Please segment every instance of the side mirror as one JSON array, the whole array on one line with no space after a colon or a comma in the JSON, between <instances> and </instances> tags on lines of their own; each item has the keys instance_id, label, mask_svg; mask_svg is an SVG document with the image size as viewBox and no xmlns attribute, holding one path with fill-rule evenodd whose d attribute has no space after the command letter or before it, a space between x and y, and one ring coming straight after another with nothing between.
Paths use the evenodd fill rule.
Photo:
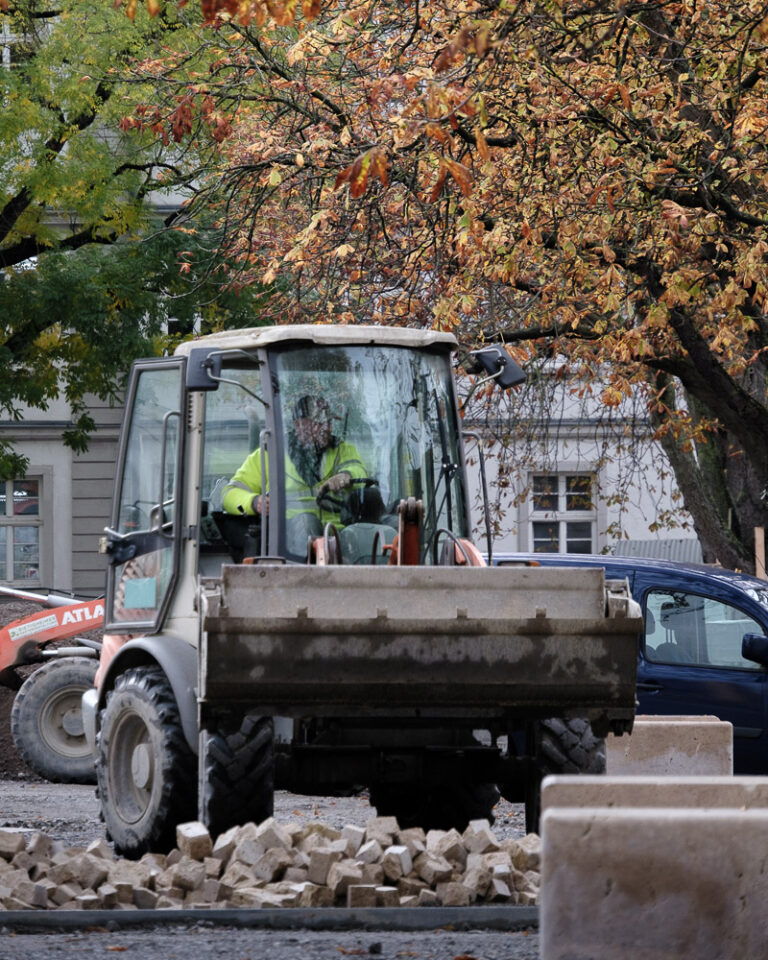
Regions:
<instances>
[{"instance_id":1,"label":"side mirror","mask_svg":"<svg viewBox=\"0 0 768 960\"><path fill-rule=\"evenodd\" d=\"M768 667L768 636L757 634L745 634L742 640L741 654L743 658L759 664Z\"/></svg>"},{"instance_id":2,"label":"side mirror","mask_svg":"<svg viewBox=\"0 0 768 960\"><path fill-rule=\"evenodd\" d=\"M218 389L222 366L222 355L220 351L212 351L206 348L195 348L190 351L187 359L186 374L186 386L189 391L209 391Z\"/></svg>"},{"instance_id":3,"label":"side mirror","mask_svg":"<svg viewBox=\"0 0 768 960\"><path fill-rule=\"evenodd\" d=\"M471 355L488 375L488 379L494 379L504 389L508 389L525 381L526 377L519 365L512 359L506 351L499 347L491 346L476 351L472 351Z\"/></svg>"}]
</instances>

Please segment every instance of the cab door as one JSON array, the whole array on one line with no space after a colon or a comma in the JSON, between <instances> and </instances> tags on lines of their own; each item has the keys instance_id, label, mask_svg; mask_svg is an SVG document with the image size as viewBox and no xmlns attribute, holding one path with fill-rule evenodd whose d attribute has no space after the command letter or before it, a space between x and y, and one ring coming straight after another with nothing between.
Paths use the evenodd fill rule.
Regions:
<instances>
[{"instance_id":1,"label":"cab door","mask_svg":"<svg viewBox=\"0 0 768 960\"><path fill-rule=\"evenodd\" d=\"M765 633L762 625L737 598L712 595L706 591L707 584L692 579L671 585L668 578L656 580L647 573L637 573L635 581L635 596L643 605L645 628L640 646L638 668L638 714L675 715L710 715L732 723L734 735L734 772L740 774L768 774L768 734L766 730L766 669L741 657L741 641L745 633Z\"/></svg>"},{"instance_id":2,"label":"cab door","mask_svg":"<svg viewBox=\"0 0 768 960\"><path fill-rule=\"evenodd\" d=\"M183 359L137 361L132 370L120 443L110 528L107 532L107 551L110 557L108 571L105 628L113 632L151 633L159 629L169 605L177 575L182 513L180 480L183 449L182 411L183 407Z\"/></svg>"}]
</instances>

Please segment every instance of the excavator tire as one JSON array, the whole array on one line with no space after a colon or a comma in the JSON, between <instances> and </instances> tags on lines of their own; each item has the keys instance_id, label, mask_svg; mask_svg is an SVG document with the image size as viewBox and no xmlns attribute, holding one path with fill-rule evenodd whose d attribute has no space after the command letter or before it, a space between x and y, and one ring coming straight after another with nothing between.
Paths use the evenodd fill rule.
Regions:
<instances>
[{"instance_id":1,"label":"excavator tire","mask_svg":"<svg viewBox=\"0 0 768 960\"><path fill-rule=\"evenodd\" d=\"M538 723L536 731L536 758L537 774L531 778L526 786L525 813L527 832L539 832L541 779L548 774L603 774L606 768L605 739L594 735L589 721L583 718L551 718Z\"/></svg>"},{"instance_id":2,"label":"excavator tire","mask_svg":"<svg viewBox=\"0 0 768 960\"><path fill-rule=\"evenodd\" d=\"M118 677L100 716L100 729L97 740L97 776L102 819L118 854L135 860L147 852L167 853L175 844L177 824L196 819L197 807L196 778L196 759L183 734L178 707L168 680L160 667L134 667Z\"/></svg>"},{"instance_id":3,"label":"excavator tire","mask_svg":"<svg viewBox=\"0 0 768 960\"><path fill-rule=\"evenodd\" d=\"M201 816L213 837L236 825L252 821L258 823L271 816L274 808L274 735L272 718L247 714L233 720L221 721L217 729L205 731L201 734L201 750L203 754L201 796Z\"/></svg>"},{"instance_id":4,"label":"excavator tire","mask_svg":"<svg viewBox=\"0 0 768 960\"><path fill-rule=\"evenodd\" d=\"M419 826L426 830L433 829L448 830L452 828L463 831L471 820L487 819L492 825L495 819L493 810L500 796L497 786L491 783L469 783L456 781L452 783L435 783L431 784L413 783L398 785L387 784L372 786L370 792L370 802L376 809L379 816L395 816L401 828Z\"/></svg>"},{"instance_id":5,"label":"excavator tire","mask_svg":"<svg viewBox=\"0 0 768 960\"><path fill-rule=\"evenodd\" d=\"M96 783L94 760L84 734L81 705L82 694L93 685L98 662L86 656L74 656L51 660L32 673L21 686L14 700L11 712L11 732L16 749L26 764L39 775L52 782L79 783Z\"/></svg>"}]
</instances>

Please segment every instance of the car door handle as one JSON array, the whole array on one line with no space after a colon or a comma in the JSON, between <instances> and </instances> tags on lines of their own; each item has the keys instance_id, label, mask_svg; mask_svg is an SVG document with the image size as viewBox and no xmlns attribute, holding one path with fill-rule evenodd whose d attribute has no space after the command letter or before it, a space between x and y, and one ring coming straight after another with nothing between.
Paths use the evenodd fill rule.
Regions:
<instances>
[{"instance_id":1,"label":"car door handle","mask_svg":"<svg viewBox=\"0 0 768 960\"><path fill-rule=\"evenodd\" d=\"M644 690L651 692L657 692L663 689L663 685L657 682L636 682L637 689Z\"/></svg>"}]
</instances>

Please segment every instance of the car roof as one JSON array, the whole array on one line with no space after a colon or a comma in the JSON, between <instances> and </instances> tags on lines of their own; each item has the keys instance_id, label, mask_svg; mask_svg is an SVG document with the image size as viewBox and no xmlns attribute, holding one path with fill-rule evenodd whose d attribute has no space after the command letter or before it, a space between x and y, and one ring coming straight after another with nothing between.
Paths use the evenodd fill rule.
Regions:
<instances>
[{"instance_id":1,"label":"car roof","mask_svg":"<svg viewBox=\"0 0 768 960\"><path fill-rule=\"evenodd\" d=\"M759 590L768 591L768 581L744 573L723 568L716 565L682 562L655 558L606 555L523 553L502 552L493 553L493 562L537 562L544 565L583 566L599 566L630 571L644 571L705 578L747 591Z\"/></svg>"}]
</instances>

